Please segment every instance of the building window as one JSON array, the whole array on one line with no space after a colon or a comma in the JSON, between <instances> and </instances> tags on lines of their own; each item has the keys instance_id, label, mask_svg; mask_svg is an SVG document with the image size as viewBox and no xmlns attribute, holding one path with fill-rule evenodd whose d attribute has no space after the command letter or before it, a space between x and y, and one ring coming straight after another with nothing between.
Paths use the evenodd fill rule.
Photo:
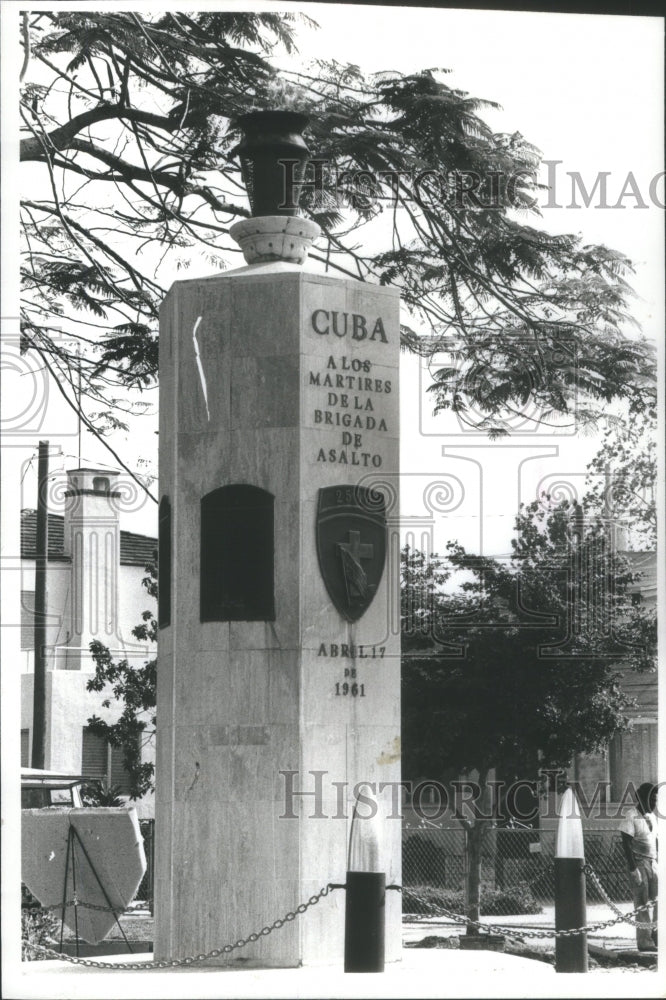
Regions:
<instances>
[{"instance_id":1,"label":"building window","mask_svg":"<svg viewBox=\"0 0 666 1000\"><path fill-rule=\"evenodd\" d=\"M88 727L83 727L81 774L88 779L100 781L108 788L114 786L119 787L121 795L129 795L131 788L131 779L124 766L122 748L112 746L102 737L95 733Z\"/></svg>"},{"instance_id":2,"label":"building window","mask_svg":"<svg viewBox=\"0 0 666 1000\"><path fill-rule=\"evenodd\" d=\"M103 492L108 493L110 490L110 482L108 477L103 477L93 477L93 490L96 492Z\"/></svg>"},{"instance_id":3,"label":"building window","mask_svg":"<svg viewBox=\"0 0 666 1000\"><path fill-rule=\"evenodd\" d=\"M125 768L123 756L123 748L113 746L109 748L110 752L110 765L109 782L111 786L119 787L121 794L128 795L131 793L131 779L129 774Z\"/></svg>"},{"instance_id":4,"label":"building window","mask_svg":"<svg viewBox=\"0 0 666 1000\"><path fill-rule=\"evenodd\" d=\"M82 741L82 756L81 773L84 777L94 780L100 780L104 781L108 779L108 743L88 727L84 727Z\"/></svg>"},{"instance_id":5,"label":"building window","mask_svg":"<svg viewBox=\"0 0 666 1000\"><path fill-rule=\"evenodd\" d=\"M159 507L158 536L158 624L160 628L170 625L171 619L171 564L172 560L171 553L172 544L171 529L171 507L169 499L165 496L161 499Z\"/></svg>"},{"instance_id":6,"label":"building window","mask_svg":"<svg viewBox=\"0 0 666 1000\"><path fill-rule=\"evenodd\" d=\"M615 802L622 801L630 781L635 788L645 781L655 781L657 772L657 722L647 722L645 723L634 723L631 729L614 737L609 746L609 767L611 787L611 799Z\"/></svg>"},{"instance_id":7,"label":"building window","mask_svg":"<svg viewBox=\"0 0 666 1000\"><path fill-rule=\"evenodd\" d=\"M232 485L219 488L206 495L201 502L200 617L202 621L271 621L275 619L274 594L274 497L265 490L250 485Z\"/></svg>"},{"instance_id":8,"label":"building window","mask_svg":"<svg viewBox=\"0 0 666 1000\"><path fill-rule=\"evenodd\" d=\"M21 767L30 767L30 729L21 729L20 736Z\"/></svg>"}]
</instances>

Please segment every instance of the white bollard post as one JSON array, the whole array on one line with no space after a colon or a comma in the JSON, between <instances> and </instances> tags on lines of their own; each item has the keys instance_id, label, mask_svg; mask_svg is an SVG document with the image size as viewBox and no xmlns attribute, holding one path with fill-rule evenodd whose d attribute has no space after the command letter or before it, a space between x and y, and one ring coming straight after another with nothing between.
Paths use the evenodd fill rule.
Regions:
<instances>
[{"instance_id":1,"label":"white bollard post","mask_svg":"<svg viewBox=\"0 0 666 1000\"><path fill-rule=\"evenodd\" d=\"M561 800L555 854L555 922L556 932L586 926L586 889L584 869L584 849L582 824L577 800L573 789L567 788ZM555 956L555 972L588 972L587 935L584 931L578 934L556 937Z\"/></svg>"}]
</instances>

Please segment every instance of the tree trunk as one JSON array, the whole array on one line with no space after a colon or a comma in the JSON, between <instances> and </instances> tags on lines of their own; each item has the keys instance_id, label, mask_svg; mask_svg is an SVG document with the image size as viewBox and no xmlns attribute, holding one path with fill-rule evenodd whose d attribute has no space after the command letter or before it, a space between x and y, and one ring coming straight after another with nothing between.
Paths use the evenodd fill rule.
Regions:
<instances>
[{"instance_id":1,"label":"tree trunk","mask_svg":"<svg viewBox=\"0 0 666 1000\"><path fill-rule=\"evenodd\" d=\"M480 815L477 810L474 819L469 821L466 827L466 852L467 858L466 873L466 915L470 920L479 921L480 917L481 875L482 849L486 832L490 824L489 809L488 769L484 768L479 771L479 783L481 791L479 802ZM479 928L468 924L466 934L471 935L479 935Z\"/></svg>"},{"instance_id":2,"label":"tree trunk","mask_svg":"<svg viewBox=\"0 0 666 1000\"><path fill-rule=\"evenodd\" d=\"M466 889L466 913L469 919L476 921L480 920L480 900L482 845L484 837L486 821L476 819L474 823L466 832L467 866ZM476 935L480 932L478 927L467 924L467 934Z\"/></svg>"}]
</instances>

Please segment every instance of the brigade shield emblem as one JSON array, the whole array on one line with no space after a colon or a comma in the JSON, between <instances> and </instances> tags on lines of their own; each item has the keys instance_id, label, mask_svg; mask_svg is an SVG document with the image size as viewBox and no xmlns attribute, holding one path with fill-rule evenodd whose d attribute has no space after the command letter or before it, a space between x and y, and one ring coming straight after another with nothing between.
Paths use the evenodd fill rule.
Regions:
<instances>
[{"instance_id":1,"label":"brigade shield emblem","mask_svg":"<svg viewBox=\"0 0 666 1000\"><path fill-rule=\"evenodd\" d=\"M319 490L316 529L317 551L320 570L328 593L337 610L350 622L356 621L365 613L375 596L383 574L386 554L386 504L382 492L364 487L349 485L323 488Z\"/></svg>"}]
</instances>

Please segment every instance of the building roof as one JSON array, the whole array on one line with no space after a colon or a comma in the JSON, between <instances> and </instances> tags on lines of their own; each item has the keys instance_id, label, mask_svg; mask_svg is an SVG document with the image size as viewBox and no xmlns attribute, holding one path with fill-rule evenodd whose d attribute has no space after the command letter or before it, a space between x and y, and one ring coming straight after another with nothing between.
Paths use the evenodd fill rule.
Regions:
<instances>
[{"instance_id":1,"label":"building roof","mask_svg":"<svg viewBox=\"0 0 666 1000\"><path fill-rule=\"evenodd\" d=\"M154 561L157 544L157 538L132 532L120 530L120 564L144 567ZM70 562L70 557L64 551L64 516L48 513L48 561ZM26 559L36 559L36 510L26 509L21 512L21 558Z\"/></svg>"},{"instance_id":2,"label":"building roof","mask_svg":"<svg viewBox=\"0 0 666 1000\"><path fill-rule=\"evenodd\" d=\"M64 517L60 515L48 514L48 558L52 561L70 561L70 557L64 553ZM37 512L33 509L23 509L21 513L21 558L36 559L36 532Z\"/></svg>"},{"instance_id":3,"label":"building roof","mask_svg":"<svg viewBox=\"0 0 666 1000\"><path fill-rule=\"evenodd\" d=\"M156 560L157 539L149 536L121 530L120 535L120 565L137 565L143 568Z\"/></svg>"}]
</instances>

